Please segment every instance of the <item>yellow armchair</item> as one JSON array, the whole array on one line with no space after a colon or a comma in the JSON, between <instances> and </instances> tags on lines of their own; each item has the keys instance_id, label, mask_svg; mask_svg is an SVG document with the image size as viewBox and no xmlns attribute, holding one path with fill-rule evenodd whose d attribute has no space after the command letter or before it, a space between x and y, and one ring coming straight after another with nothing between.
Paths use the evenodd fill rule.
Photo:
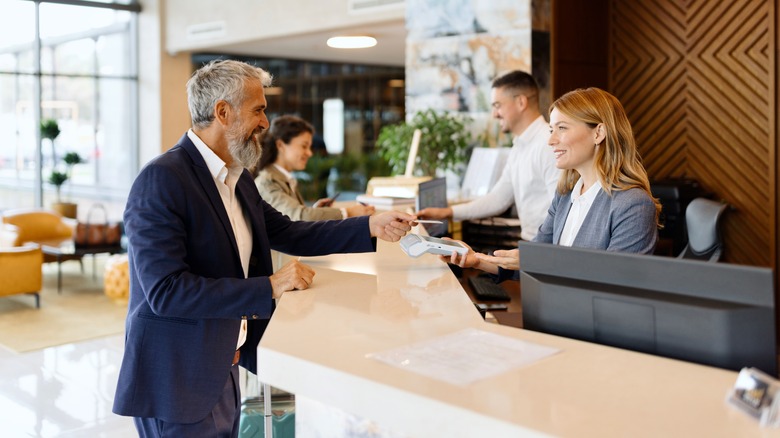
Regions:
<instances>
[{"instance_id":1,"label":"yellow armchair","mask_svg":"<svg viewBox=\"0 0 780 438\"><path fill-rule=\"evenodd\" d=\"M40 300L39 293L42 288L42 275L43 253L37 244L27 244L23 246L0 246L0 297L18 294L31 294L35 296L36 309L40 307ZM16 227L5 225L0 232L0 244L12 239L18 239Z\"/></svg>"},{"instance_id":2,"label":"yellow armchair","mask_svg":"<svg viewBox=\"0 0 780 438\"><path fill-rule=\"evenodd\" d=\"M76 222L63 217L58 213L54 211L41 209L20 209L16 210L10 210L3 212L3 222L18 227L18 234L15 246L18 246L26 242L37 242L72 238Z\"/></svg>"},{"instance_id":3,"label":"yellow armchair","mask_svg":"<svg viewBox=\"0 0 780 438\"><path fill-rule=\"evenodd\" d=\"M73 219L65 218L55 211L42 209L16 209L3 212L3 223L12 225L16 227L17 237L11 246L19 246L29 242L54 242L73 238L74 230L78 221ZM47 254L43 254L43 259L45 263L57 261L56 257Z\"/></svg>"}]
</instances>

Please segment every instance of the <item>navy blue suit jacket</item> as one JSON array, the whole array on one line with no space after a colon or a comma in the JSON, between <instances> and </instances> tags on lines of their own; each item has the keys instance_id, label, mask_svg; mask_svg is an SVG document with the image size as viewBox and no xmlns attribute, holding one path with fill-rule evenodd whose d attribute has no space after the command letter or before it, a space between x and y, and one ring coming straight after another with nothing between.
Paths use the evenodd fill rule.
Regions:
<instances>
[{"instance_id":1,"label":"navy blue suit jacket","mask_svg":"<svg viewBox=\"0 0 780 438\"><path fill-rule=\"evenodd\" d=\"M268 276L273 273L270 249L300 256L375 251L375 240L370 237L367 217L352 218L341 221L293 222L262 200L250 174L245 170L237 183L236 194L249 218L252 230L253 248L249 266L249 278L245 279L231 225L213 178L196 146L184 135L176 146L149 163L139 174L130 191L124 217L129 244L130 276L130 296L126 326L126 343L113 409L116 414L140 417L155 417L169 422L188 423L202 420L215 405L230 372L242 317L248 320L248 337L241 349L241 365L256 373L256 348L273 310L272 290Z\"/></svg>"}]
</instances>

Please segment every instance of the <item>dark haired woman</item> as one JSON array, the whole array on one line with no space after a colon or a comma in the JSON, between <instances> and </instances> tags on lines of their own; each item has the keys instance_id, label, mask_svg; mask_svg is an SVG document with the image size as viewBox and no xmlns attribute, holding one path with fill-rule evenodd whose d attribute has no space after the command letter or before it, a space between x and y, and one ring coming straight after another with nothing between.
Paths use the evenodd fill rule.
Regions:
<instances>
[{"instance_id":1,"label":"dark haired woman","mask_svg":"<svg viewBox=\"0 0 780 438\"><path fill-rule=\"evenodd\" d=\"M258 166L255 182L263 199L279 211L294 220L304 220L308 221L332 219L342 219L348 217L370 215L374 213L374 207L358 204L343 208L330 207L332 200L327 198L318 200L313 207L306 206L297 186L297 182L291 172L304 170L312 152L311 148L314 129L311 124L298 117L286 115L274 119L269 128L261 136L262 153Z\"/></svg>"}]
</instances>

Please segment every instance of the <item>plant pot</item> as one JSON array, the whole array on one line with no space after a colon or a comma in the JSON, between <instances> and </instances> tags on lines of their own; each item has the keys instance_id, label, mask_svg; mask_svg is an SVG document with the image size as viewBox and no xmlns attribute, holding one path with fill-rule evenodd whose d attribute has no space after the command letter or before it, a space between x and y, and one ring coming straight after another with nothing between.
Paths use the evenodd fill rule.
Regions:
<instances>
[{"instance_id":1,"label":"plant pot","mask_svg":"<svg viewBox=\"0 0 780 438\"><path fill-rule=\"evenodd\" d=\"M64 217L76 219L77 217L77 204L73 203L61 202L53 202L51 208L59 213Z\"/></svg>"}]
</instances>

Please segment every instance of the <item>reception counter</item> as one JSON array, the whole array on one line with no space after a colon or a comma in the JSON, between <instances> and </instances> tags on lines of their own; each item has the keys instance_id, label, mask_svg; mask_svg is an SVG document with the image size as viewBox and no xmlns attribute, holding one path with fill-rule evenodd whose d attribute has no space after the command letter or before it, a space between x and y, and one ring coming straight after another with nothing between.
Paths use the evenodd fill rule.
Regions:
<instances>
[{"instance_id":1,"label":"reception counter","mask_svg":"<svg viewBox=\"0 0 780 438\"><path fill-rule=\"evenodd\" d=\"M724 400L738 373L484 322L449 268L435 256L407 257L396 244L379 241L377 253L340 255L301 259L317 271L311 289L284 294L258 348L258 380L296 394L297 436L396 436L405 437L632 436L780 436L780 430L760 428L755 420L727 405ZM465 329L515 342L555 349L556 353L523 366L467 383L455 383L378 360L376 355L399 348L463 333Z\"/></svg>"}]
</instances>

